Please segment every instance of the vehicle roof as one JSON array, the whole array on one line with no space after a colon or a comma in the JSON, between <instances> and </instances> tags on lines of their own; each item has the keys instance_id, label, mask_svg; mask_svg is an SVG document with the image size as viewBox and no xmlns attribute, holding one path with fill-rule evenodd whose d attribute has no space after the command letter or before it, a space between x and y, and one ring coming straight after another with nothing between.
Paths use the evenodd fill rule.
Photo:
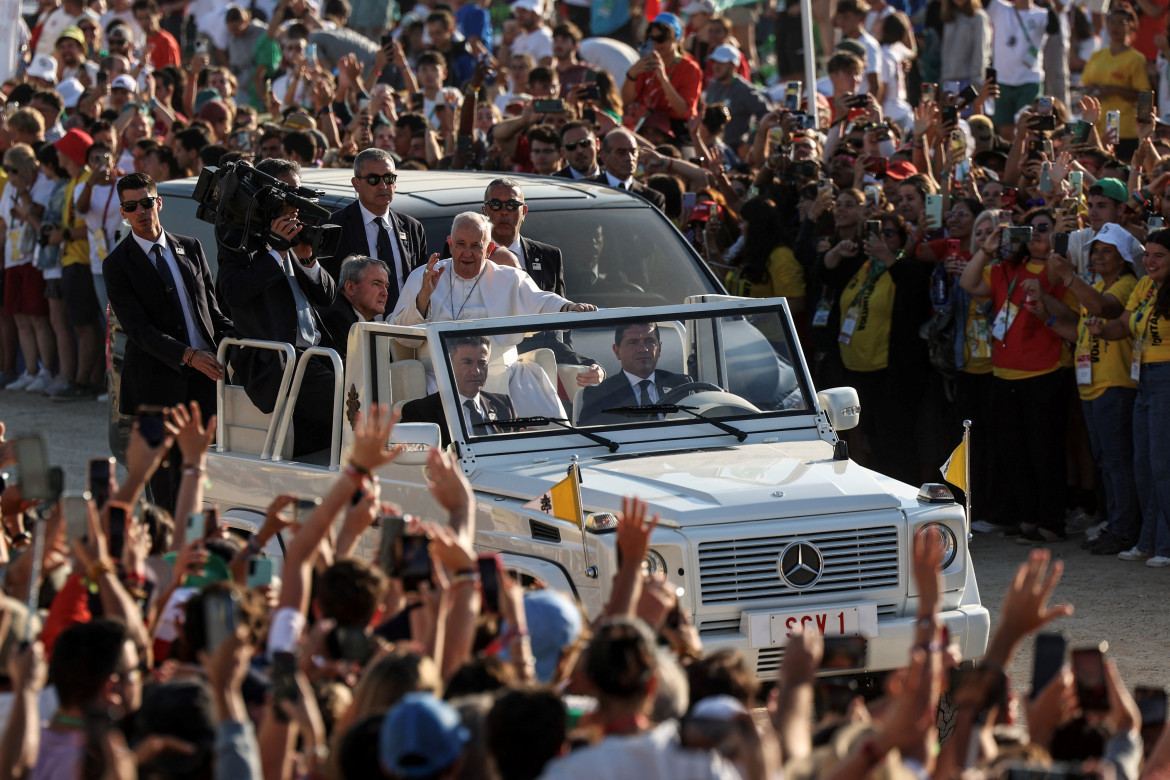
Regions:
<instances>
[{"instance_id":1,"label":"vehicle roof","mask_svg":"<svg viewBox=\"0 0 1170 780\"><path fill-rule=\"evenodd\" d=\"M426 171L400 170L398 176L394 209L420 219L450 215L452 208L464 207L468 210L478 211L488 184L498 178L511 178L520 183L527 203L534 204L539 202L541 211L573 210L596 208L650 208L649 204L637 197L602 184L534 175L471 171ZM324 191L321 202L336 209L352 201L356 197L351 183L352 173L350 169L305 169L301 171L302 186ZM190 197L196 180L189 178L160 183L157 188L161 194Z\"/></svg>"}]
</instances>

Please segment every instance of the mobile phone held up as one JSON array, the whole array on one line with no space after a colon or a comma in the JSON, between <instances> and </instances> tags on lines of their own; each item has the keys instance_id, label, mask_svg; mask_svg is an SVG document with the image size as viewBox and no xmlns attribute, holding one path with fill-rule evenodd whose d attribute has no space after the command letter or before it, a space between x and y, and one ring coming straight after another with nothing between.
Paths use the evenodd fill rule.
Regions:
<instances>
[{"instance_id":1,"label":"mobile phone held up","mask_svg":"<svg viewBox=\"0 0 1170 780\"><path fill-rule=\"evenodd\" d=\"M109 502L108 508L107 548L110 559L116 561L120 560L122 556L131 516L131 506L120 502Z\"/></svg>"},{"instance_id":2,"label":"mobile phone held up","mask_svg":"<svg viewBox=\"0 0 1170 780\"><path fill-rule=\"evenodd\" d=\"M1065 662L1066 643L1063 635L1056 633L1039 633L1035 640L1032 681L1031 696L1033 701L1040 693L1059 673Z\"/></svg>"},{"instance_id":3,"label":"mobile phone held up","mask_svg":"<svg viewBox=\"0 0 1170 780\"><path fill-rule=\"evenodd\" d=\"M204 648L209 656L213 655L223 642L235 634L239 618L239 594L233 590L224 592L204 593L202 599L205 639Z\"/></svg>"},{"instance_id":4,"label":"mobile phone held up","mask_svg":"<svg viewBox=\"0 0 1170 780\"><path fill-rule=\"evenodd\" d=\"M137 413L139 432L150 447L158 447L163 441L166 434L165 424L167 411L165 407L143 405L138 407Z\"/></svg>"},{"instance_id":5,"label":"mobile phone held up","mask_svg":"<svg viewBox=\"0 0 1170 780\"><path fill-rule=\"evenodd\" d=\"M21 494L26 501L47 501L52 493L46 447L43 439L40 435L20 438L16 440L16 456L20 471Z\"/></svg>"},{"instance_id":6,"label":"mobile phone held up","mask_svg":"<svg viewBox=\"0 0 1170 780\"><path fill-rule=\"evenodd\" d=\"M103 507L109 498L115 467L115 460L112 456L102 458L91 458L87 464L87 488L99 510Z\"/></svg>"},{"instance_id":7,"label":"mobile phone held up","mask_svg":"<svg viewBox=\"0 0 1170 780\"><path fill-rule=\"evenodd\" d=\"M477 560L485 611L494 614L500 614L500 574L503 568L502 556L498 553L482 553Z\"/></svg>"},{"instance_id":8,"label":"mobile phone held up","mask_svg":"<svg viewBox=\"0 0 1170 780\"><path fill-rule=\"evenodd\" d=\"M1071 653L1078 703L1083 710L1099 712L1108 711L1109 705L1104 655L1108 648L1108 642L1101 642L1098 646L1074 648Z\"/></svg>"}]
</instances>

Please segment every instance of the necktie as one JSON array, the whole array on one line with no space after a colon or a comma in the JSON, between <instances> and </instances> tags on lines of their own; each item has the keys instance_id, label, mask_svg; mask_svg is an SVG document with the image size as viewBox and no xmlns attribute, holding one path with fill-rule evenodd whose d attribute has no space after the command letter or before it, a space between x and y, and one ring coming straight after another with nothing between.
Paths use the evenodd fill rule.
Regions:
<instances>
[{"instance_id":1,"label":"necktie","mask_svg":"<svg viewBox=\"0 0 1170 780\"><path fill-rule=\"evenodd\" d=\"M187 326L186 318L182 306L178 287L171 271L163 256L161 245L155 244L150 251L156 268L164 284L164 287L173 307L184 320L184 325ZM189 338L194 336L187 327ZM192 316L195 311L192 307Z\"/></svg>"},{"instance_id":2,"label":"necktie","mask_svg":"<svg viewBox=\"0 0 1170 780\"><path fill-rule=\"evenodd\" d=\"M482 425L487 422L476 405L472 400L466 400L463 405L467 411L472 430L471 435L485 435L493 432L492 427Z\"/></svg>"},{"instance_id":3,"label":"necktie","mask_svg":"<svg viewBox=\"0 0 1170 780\"><path fill-rule=\"evenodd\" d=\"M393 241L388 231L386 223L380 215L374 219L378 229L376 246L379 259L386 265L389 273L390 281L385 312L388 313L393 311L399 298L399 288L393 246ZM405 282L407 272L403 268L402 278Z\"/></svg>"},{"instance_id":4,"label":"necktie","mask_svg":"<svg viewBox=\"0 0 1170 780\"><path fill-rule=\"evenodd\" d=\"M653 382L649 379L645 379L638 382L639 394L639 405L651 405L653 402L650 395L650 390L653 384Z\"/></svg>"},{"instance_id":5,"label":"necktie","mask_svg":"<svg viewBox=\"0 0 1170 780\"><path fill-rule=\"evenodd\" d=\"M311 346L315 343L317 333L315 324L313 319L312 308L299 284L294 272L290 255L286 253L284 257L283 267L289 282L295 303L297 312L298 334L301 341L307 346Z\"/></svg>"},{"instance_id":6,"label":"necktie","mask_svg":"<svg viewBox=\"0 0 1170 780\"><path fill-rule=\"evenodd\" d=\"M618 188L621 190L627 190L627 187L625 182L624 181L618 183Z\"/></svg>"}]
</instances>

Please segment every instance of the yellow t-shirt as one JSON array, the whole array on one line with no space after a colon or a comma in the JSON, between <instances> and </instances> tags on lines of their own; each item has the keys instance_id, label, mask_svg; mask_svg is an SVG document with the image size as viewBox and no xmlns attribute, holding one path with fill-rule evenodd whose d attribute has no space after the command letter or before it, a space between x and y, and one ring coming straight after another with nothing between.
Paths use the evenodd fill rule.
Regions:
<instances>
[{"instance_id":1,"label":"yellow t-shirt","mask_svg":"<svg viewBox=\"0 0 1170 780\"><path fill-rule=\"evenodd\" d=\"M1081 317L1078 327L1078 339L1075 352L1078 362L1082 355L1088 355L1091 361L1091 384L1078 384L1078 390L1081 400L1090 401L1101 396L1109 387L1136 387L1130 376L1133 342L1131 338L1115 341L1094 337L1083 324L1090 315L1083 306L1080 310ZM1092 286L1097 292L1112 295L1119 301L1128 301L1137 283L1136 277L1130 274L1120 276L1106 291L1103 280L1098 281Z\"/></svg>"},{"instance_id":2,"label":"yellow t-shirt","mask_svg":"<svg viewBox=\"0 0 1170 780\"><path fill-rule=\"evenodd\" d=\"M758 282L753 282L743 277L741 268L728 272L726 279L727 288L732 295L758 298L781 297L803 297L807 293L804 272L790 247L778 246L770 253L766 278Z\"/></svg>"},{"instance_id":3,"label":"yellow t-shirt","mask_svg":"<svg viewBox=\"0 0 1170 780\"><path fill-rule=\"evenodd\" d=\"M962 372L970 374L979 375L991 373L993 369L991 354L991 333L992 319L983 312L986 300L972 297L969 303L964 338L964 354L965 360Z\"/></svg>"},{"instance_id":4,"label":"yellow t-shirt","mask_svg":"<svg viewBox=\"0 0 1170 780\"><path fill-rule=\"evenodd\" d=\"M80 229L80 234L85 234L86 228L85 216L77 213L74 197L77 187L83 185L88 178L90 171L84 170L77 179L70 180L66 187L62 223L63 228ZM78 264L90 264L88 237L64 241L62 256L62 267Z\"/></svg>"},{"instance_id":5,"label":"yellow t-shirt","mask_svg":"<svg viewBox=\"0 0 1170 780\"><path fill-rule=\"evenodd\" d=\"M848 343L839 340L840 355L845 366L848 370L863 372L881 370L888 366L889 344L895 286L889 274L883 269L876 279L870 279L872 261L867 260L849 281L840 296L841 325L844 336L847 323L853 315L853 332L847 336Z\"/></svg>"},{"instance_id":6,"label":"yellow t-shirt","mask_svg":"<svg viewBox=\"0 0 1170 780\"><path fill-rule=\"evenodd\" d=\"M1087 85L1113 86L1142 91L1151 89L1147 74L1145 57L1135 49L1130 48L1115 56L1107 46L1093 53L1082 72L1082 84ZM1136 99L1128 99L1117 95L1101 98L1100 117L1097 123L1097 132L1104 138L1107 111L1120 111L1119 138L1136 138L1138 134L1136 122Z\"/></svg>"},{"instance_id":7,"label":"yellow t-shirt","mask_svg":"<svg viewBox=\"0 0 1170 780\"><path fill-rule=\"evenodd\" d=\"M1142 364L1170 361L1170 321L1155 315L1154 308L1158 294L1157 284L1147 275L1138 282L1126 306L1127 311L1132 312L1130 319L1130 329L1136 341L1140 340L1142 345L1141 360Z\"/></svg>"}]
</instances>

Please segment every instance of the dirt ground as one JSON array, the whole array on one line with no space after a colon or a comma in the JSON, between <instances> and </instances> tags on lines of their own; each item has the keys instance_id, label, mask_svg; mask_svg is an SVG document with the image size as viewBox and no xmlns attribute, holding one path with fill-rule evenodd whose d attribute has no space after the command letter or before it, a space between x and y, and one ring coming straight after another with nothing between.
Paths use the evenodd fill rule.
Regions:
<instances>
[{"instance_id":1,"label":"dirt ground","mask_svg":"<svg viewBox=\"0 0 1170 780\"><path fill-rule=\"evenodd\" d=\"M1082 536L1051 546L1055 557L1065 561L1065 574L1053 598L1055 603L1071 603L1075 608L1075 616L1058 621L1053 628L1065 634L1070 648L1109 640L1109 655L1115 659L1127 686L1170 684L1170 569L1149 569L1139 562L1121 562L1114 557L1092 556L1078 547ZM8 424L10 436L32 431L42 431L48 440L51 462L66 468L66 490L83 490L85 458L108 453L105 404L96 402L52 403L44 396L30 397L23 393L0 391L0 419ZM976 534L970 543L983 602L991 611L994 623L1005 589L1031 548L987 534ZM1032 649L1030 640L1022 646L1010 670L1013 689L1021 693L1030 690Z\"/></svg>"}]
</instances>

